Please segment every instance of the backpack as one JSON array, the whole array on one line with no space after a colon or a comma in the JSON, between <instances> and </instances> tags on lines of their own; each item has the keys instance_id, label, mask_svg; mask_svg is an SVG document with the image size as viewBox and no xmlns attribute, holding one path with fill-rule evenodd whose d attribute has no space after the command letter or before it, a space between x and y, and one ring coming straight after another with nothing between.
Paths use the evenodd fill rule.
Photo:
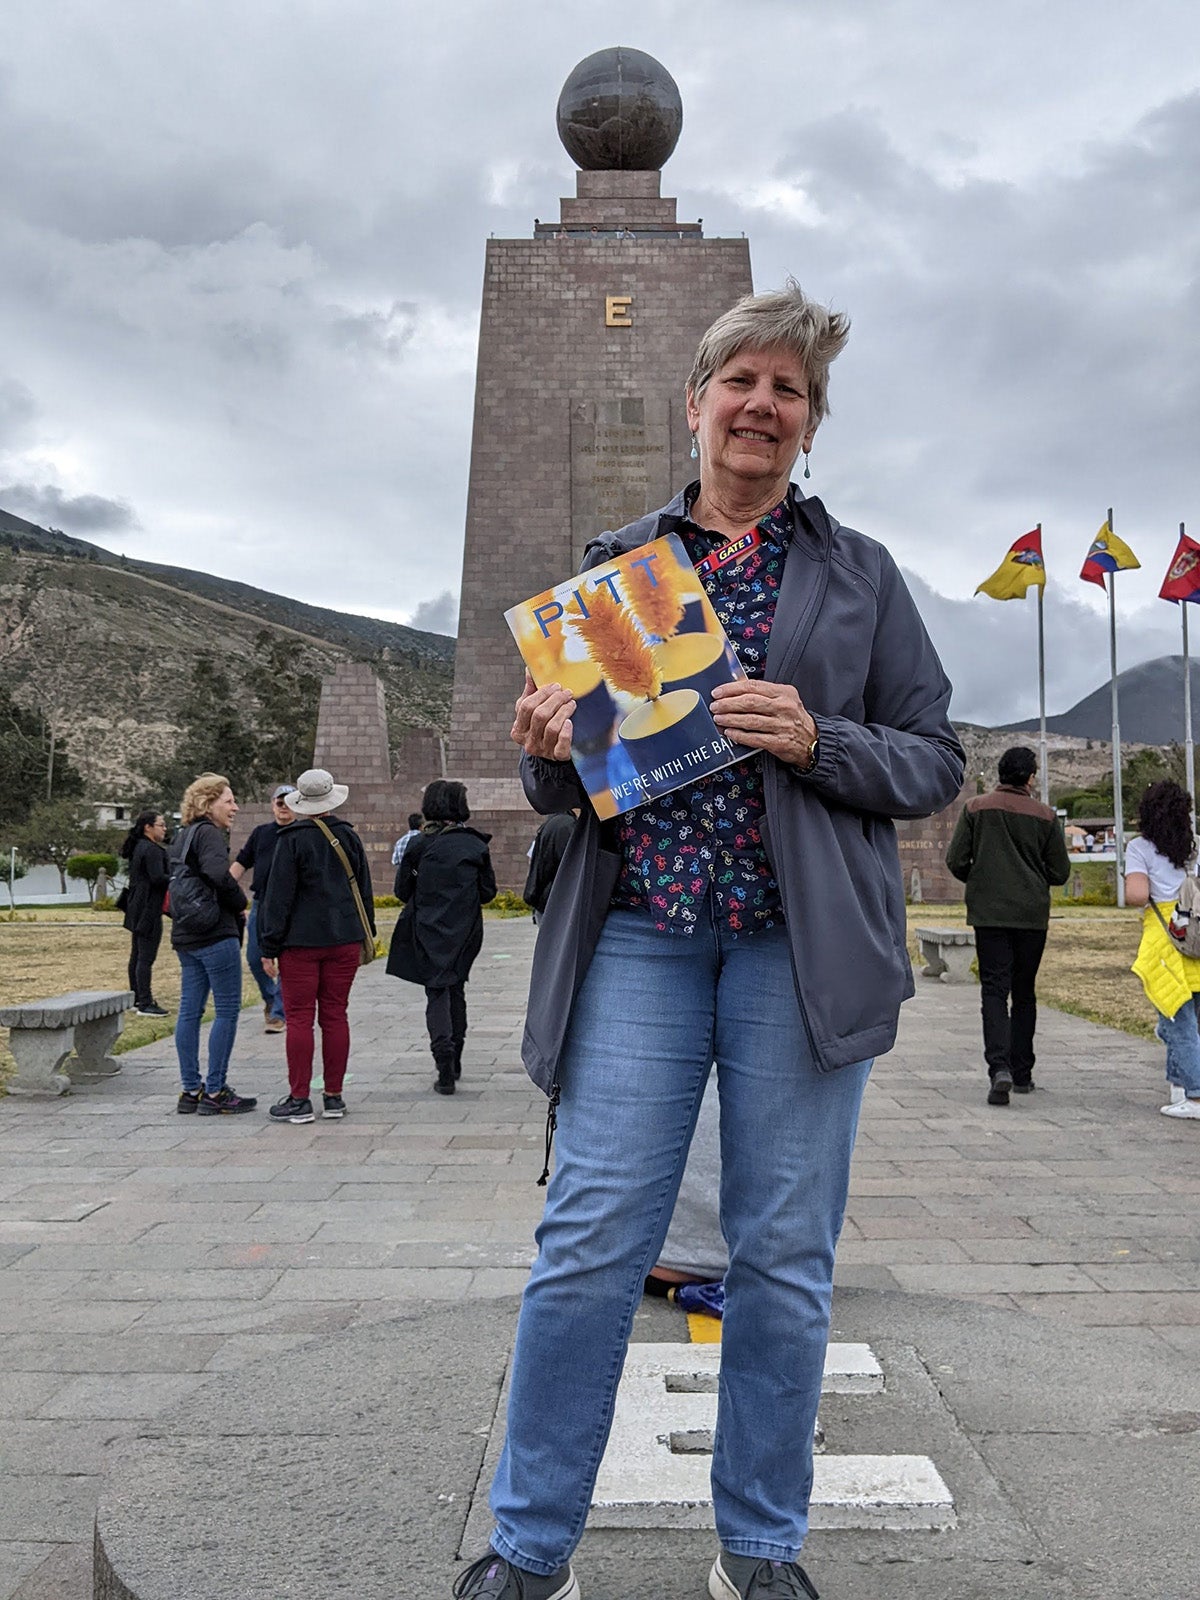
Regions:
<instances>
[{"instance_id":1,"label":"backpack","mask_svg":"<svg viewBox=\"0 0 1200 1600\"><path fill-rule=\"evenodd\" d=\"M1156 904L1151 900L1154 910L1171 943L1181 954L1194 959L1200 959L1200 879L1196 877L1197 855L1194 850L1185 864L1184 875L1179 888L1177 902L1169 923L1163 917Z\"/></svg>"},{"instance_id":2,"label":"backpack","mask_svg":"<svg viewBox=\"0 0 1200 1600\"><path fill-rule=\"evenodd\" d=\"M188 860L198 824L193 824L182 833L172 854L167 900L173 924L173 934L191 938L199 938L215 931L219 923L221 913L215 889L195 869Z\"/></svg>"}]
</instances>

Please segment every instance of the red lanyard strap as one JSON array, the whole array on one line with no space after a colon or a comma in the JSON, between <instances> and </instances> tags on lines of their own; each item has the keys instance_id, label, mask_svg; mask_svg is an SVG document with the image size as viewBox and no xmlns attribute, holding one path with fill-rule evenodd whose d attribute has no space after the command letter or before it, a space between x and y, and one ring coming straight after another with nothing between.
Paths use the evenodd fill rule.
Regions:
<instances>
[{"instance_id":1,"label":"red lanyard strap","mask_svg":"<svg viewBox=\"0 0 1200 1600\"><path fill-rule=\"evenodd\" d=\"M762 543L762 535L760 529L756 526L734 540L711 553L695 564L695 572L703 578L719 570L731 562L738 560Z\"/></svg>"}]
</instances>

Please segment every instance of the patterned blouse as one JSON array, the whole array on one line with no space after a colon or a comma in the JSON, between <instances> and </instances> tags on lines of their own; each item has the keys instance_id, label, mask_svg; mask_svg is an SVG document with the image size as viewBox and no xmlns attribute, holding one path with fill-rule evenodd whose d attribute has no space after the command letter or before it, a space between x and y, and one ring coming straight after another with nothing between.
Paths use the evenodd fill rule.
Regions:
<instances>
[{"instance_id":1,"label":"patterned blouse","mask_svg":"<svg viewBox=\"0 0 1200 1600\"><path fill-rule=\"evenodd\" d=\"M755 755L623 815L618 823L623 862L612 905L649 909L657 930L692 935L712 895L712 915L734 936L783 924L780 894L762 846L760 827L765 805L760 756ZM702 577L703 586L748 678L763 678L770 633L793 522L786 499L757 523L762 541L746 556ZM697 483L686 492L687 514L669 530L678 533L693 563L730 542L727 536L700 528L689 516L699 488Z\"/></svg>"}]
</instances>

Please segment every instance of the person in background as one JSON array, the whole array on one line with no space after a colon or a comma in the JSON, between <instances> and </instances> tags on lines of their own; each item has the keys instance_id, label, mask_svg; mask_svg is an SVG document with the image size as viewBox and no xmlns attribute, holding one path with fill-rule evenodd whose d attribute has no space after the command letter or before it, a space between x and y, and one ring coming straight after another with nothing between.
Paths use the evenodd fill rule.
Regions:
<instances>
[{"instance_id":1,"label":"person in background","mask_svg":"<svg viewBox=\"0 0 1200 1600\"><path fill-rule=\"evenodd\" d=\"M496 883L488 848L490 836L466 826L470 813L463 783L437 779L424 790L422 809L425 820L419 838L407 848L396 875L395 894L404 904L394 932L387 963L388 974L425 986L427 1028L437 1073L436 1092L453 1095L460 1075L467 1024L465 985L483 939L482 907L496 896Z\"/></svg>"},{"instance_id":2,"label":"person in background","mask_svg":"<svg viewBox=\"0 0 1200 1600\"><path fill-rule=\"evenodd\" d=\"M578 806L570 810L552 814L540 827L529 852L530 866L522 897L533 910L533 921L538 922L547 905L554 879L574 829L579 812Z\"/></svg>"},{"instance_id":3,"label":"person in background","mask_svg":"<svg viewBox=\"0 0 1200 1600\"><path fill-rule=\"evenodd\" d=\"M265 895L272 860L280 830L295 819L284 798L293 789L291 784L280 784L271 792L272 820L255 826L239 851L230 869L235 880L240 882L248 870L252 873L251 885L253 893L247 924L245 955L248 967L258 986L264 1005L264 1031L269 1034L283 1033L286 1026L281 986L264 971L258 937L258 910Z\"/></svg>"},{"instance_id":4,"label":"person in background","mask_svg":"<svg viewBox=\"0 0 1200 1600\"><path fill-rule=\"evenodd\" d=\"M406 849L419 835L423 819L421 813L411 813L408 817L408 830L396 840L393 850L391 860L393 868L398 868Z\"/></svg>"},{"instance_id":5,"label":"person in background","mask_svg":"<svg viewBox=\"0 0 1200 1600\"><path fill-rule=\"evenodd\" d=\"M152 971L162 937L163 901L169 878L169 863L164 843L167 829L164 815L148 809L138 814L120 848L120 856L128 862L128 881L124 894L124 927L131 933L131 948L128 966L129 987L135 992L134 1008L139 1015L161 1017L169 1013L153 999Z\"/></svg>"},{"instance_id":6,"label":"person in background","mask_svg":"<svg viewBox=\"0 0 1200 1600\"><path fill-rule=\"evenodd\" d=\"M1170 920L1185 874L1196 870L1196 843L1191 824L1191 796L1172 780L1163 780L1148 786L1140 804L1138 818L1140 837L1130 840L1125 853L1125 899L1130 907L1144 907L1142 936L1132 971L1141 978L1147 997L1159 1015L1155 1033L1165 1046L1169 1102L1159 1110L1172 1119L1200 1119L1200 961L1183 955L1172 942L1159 918Z\"/></svg>"},{"instance_id":7,"label":"person in background","mask_svg":"<svg viewBox=\"0 0 1200 1600\"><path fill-rule=\"evenodd\" d=\"M350 790L321 768L303 772L285 801L295 820L280 831L260 912L259 935L267 976L281 979L288 1026L286 1044L289 1094L269 1108L271 1119L300 1124L314 1121L311 1092L316 1026L320 1027L323 1076L323 1117L342 1118L346 1111L343 1090L350 1050L349 995L362 958L364 938L375 938L373 891L364 848L352 825L331 813L346 801Z\"/></svg>"},{"instance_id":8,"label":"person in background","mask_svg":"<svg viewBox=\"0 0 1200 1600\"><path fill-rule=\"evenodd\" d=\"M185 792L181 805L181 829L172 846L172 866L187 859L194 871L215 892L218 914L214 928L202 933L192 932L173 919L171 940L181 965L182 990L175 1030L175 1043L183 1085L176 1109L182 1114L220 1115L252 1112L258 1103L255 1097L239 1096L227 1083L228 1066L236 1037L241 1004L241 945L248 899L230 872L227 834L238 808L226 776L206 772L195 779ZM207 1077L202 1085L199 1062L200 1021L211 991L215 1015L209 1035Z\"/></svg>"},{"instance_id":9,"label":"person in background","mask_svg":"<svg viewBox=\"0 0 1200 1600\"><path fill-rule=\"evenodd\" d=\"M1065 884L1071 871L1062 824L1053 809L1032 798L1031 786L1038 767L1034 750L1020 746L1005 750L998 763L998 785L992 792L971 798L960 813L945 861L951 873L966 885L967 923L974 928L979 971L984 1051L990 1081L988 1105L1009 1105L1011 1091L1023 1094L1033 1091L1036 978L1046 943L1050 904L1050 886Z\"/></svg>"}]
</instances>

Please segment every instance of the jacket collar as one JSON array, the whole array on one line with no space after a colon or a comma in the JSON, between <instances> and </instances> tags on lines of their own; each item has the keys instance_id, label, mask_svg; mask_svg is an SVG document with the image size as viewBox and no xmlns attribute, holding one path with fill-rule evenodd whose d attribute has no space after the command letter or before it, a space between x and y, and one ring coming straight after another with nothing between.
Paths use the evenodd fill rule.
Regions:
<instances>
[{"instance_id":1,"label":"jacket collar","mask_svg":"<svg viewBox=\"0 0 1200 1600\"><path fill-rule=\"evenodd\" d=\"M590 541L584 557L594 551L600 552L598 559L610 559L690 524L687 508L694 500L700 482L696 480L677 493L665 507L639 519L618 532L607 532ZM795 483L790 483L787 498L792 521L793 544L797 542L797 535L801 535L809 553L820 558L827 556L832 542L833 523L821 501L815 497L806 497Z\"/></svg>"}]
</instances>

